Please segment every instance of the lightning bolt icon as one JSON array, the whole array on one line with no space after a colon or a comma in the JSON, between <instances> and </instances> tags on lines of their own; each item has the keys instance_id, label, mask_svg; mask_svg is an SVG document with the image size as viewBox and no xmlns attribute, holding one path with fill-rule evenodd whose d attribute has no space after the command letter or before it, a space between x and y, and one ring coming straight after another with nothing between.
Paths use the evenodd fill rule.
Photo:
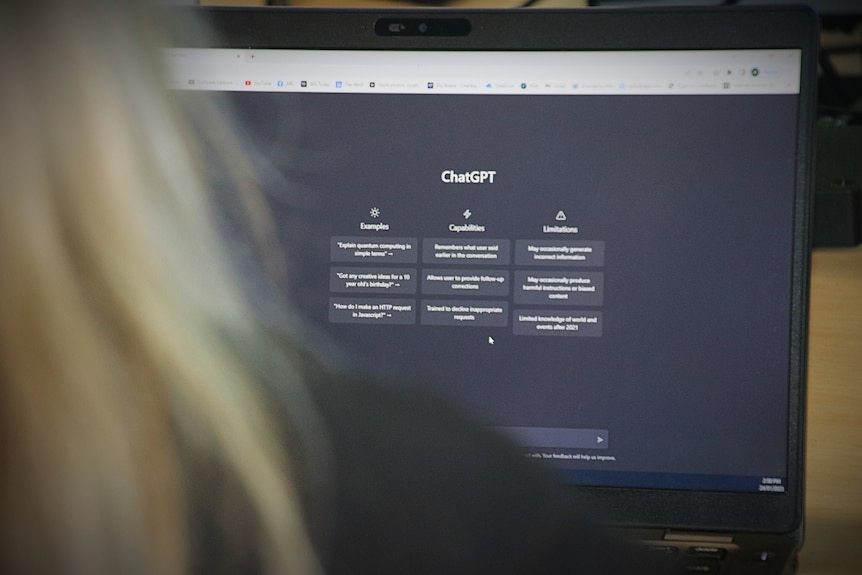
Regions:
<instances>
[{"instance_id":1,"label":"lightning bolt icon","mask_svg":"<svg viewBox=\"0 0 862 575\"><path fill-rule=\"evenodd\" d=\"M467 209L463 212L462 216L463 215L465 219L469 219L472 215L472 211L471 213L470 209Z\"/></svg>"}]
</instances>

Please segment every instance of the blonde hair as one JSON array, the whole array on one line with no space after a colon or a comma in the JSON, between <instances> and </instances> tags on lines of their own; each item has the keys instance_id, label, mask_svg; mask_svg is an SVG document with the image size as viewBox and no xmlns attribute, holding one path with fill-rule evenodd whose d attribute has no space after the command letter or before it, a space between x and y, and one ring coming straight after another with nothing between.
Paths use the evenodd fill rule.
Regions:
<instances>
[{"instance_id":1,"label":"blonde hair","mask_svg":"<svg viewBox=\"0 0 862 575\"><path fill-rule=\"evenodd\" d=\"M285 448L278 441L272 417L256 391L251 367L228 341L226 334L253 344L258 335L212 223L210 194L200 172L201 154L186 135L186 120L162 90L157 44L146 1L8 2L0 10L0 69L5 81L0 96L0 449L0 572L186 574L192 564L196 528L190 517L190 492L197 489L189 457L213 462L230 480L252 519L254 553L267 572L303 574L319 571L306 534Z\"/></svg>"}]
</instances>

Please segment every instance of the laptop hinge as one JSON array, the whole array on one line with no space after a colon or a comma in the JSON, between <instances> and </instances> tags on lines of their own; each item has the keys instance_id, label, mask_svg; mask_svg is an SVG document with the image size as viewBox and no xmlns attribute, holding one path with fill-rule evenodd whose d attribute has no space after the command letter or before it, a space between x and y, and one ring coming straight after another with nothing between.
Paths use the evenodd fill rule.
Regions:
<instances>
[{"instance_id":1,"label":"laptop hinge","mask_svg":"<svg viewBox=\"0 0 862 575\"><path fill-rule=\"evenodd\" d=\"M665 532L664 540L669 541L692 542L733 543L733 534L724 534L689 532Z\"/></svg>"}]
</instances>

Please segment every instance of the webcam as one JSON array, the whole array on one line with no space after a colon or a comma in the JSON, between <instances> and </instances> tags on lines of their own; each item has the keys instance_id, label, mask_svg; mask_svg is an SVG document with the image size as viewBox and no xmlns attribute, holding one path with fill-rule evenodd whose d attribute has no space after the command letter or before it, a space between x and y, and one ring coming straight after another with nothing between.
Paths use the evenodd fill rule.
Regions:
<instances>
[{"instance_id":1,"label":"webcam","mask_svg":"<svg viewBox=\"0 0 862 575\"><path fill-rule=\"evenodd\" d=\"M377 35L382 36L397 36L408 37L413 36L444 37L467 36L471 31L471 22L464 18L380 18L375 24L374 28Z\"/></svg>"}]
</instances>

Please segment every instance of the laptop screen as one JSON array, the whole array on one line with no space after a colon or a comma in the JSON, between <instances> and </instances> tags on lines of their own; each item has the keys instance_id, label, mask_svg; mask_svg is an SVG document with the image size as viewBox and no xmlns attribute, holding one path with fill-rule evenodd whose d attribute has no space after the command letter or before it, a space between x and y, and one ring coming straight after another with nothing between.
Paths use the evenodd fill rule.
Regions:
<instances>
[{"instance_id":1,"label":"laptop screen","mask_svg":"<svg viewBox=\"0 0 862 575\"><path fill-rule=\"evenodd\" d=\"M439 390L521 445L525 456L546 462L567 483L590 486L783 494L788 488L788 425L794 344L794 273L798 210L798 138L802 53L796 48L688 50L336 50L179 47L166 50L171 88L224 91L259 164L287 252L291 299L307 320L349 355L352 369L373 378Z\"/></svg>"}]
</instances>

